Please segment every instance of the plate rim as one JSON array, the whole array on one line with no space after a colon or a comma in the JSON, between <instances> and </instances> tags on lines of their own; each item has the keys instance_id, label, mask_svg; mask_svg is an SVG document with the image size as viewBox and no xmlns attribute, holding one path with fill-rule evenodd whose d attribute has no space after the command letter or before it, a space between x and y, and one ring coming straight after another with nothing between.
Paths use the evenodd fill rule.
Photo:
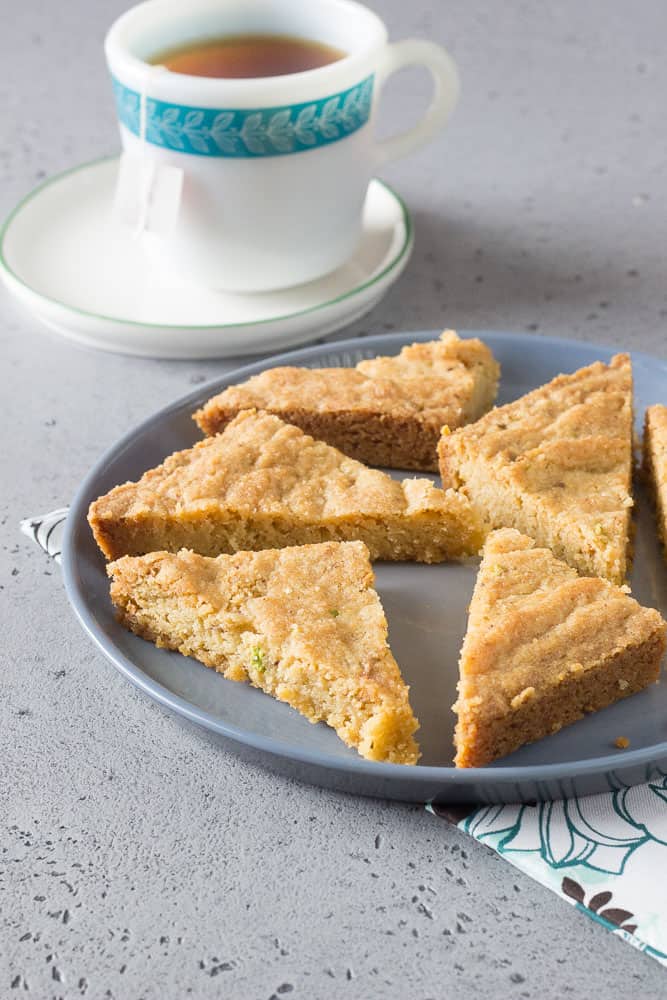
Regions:
<instances>
[{"instance_id":1,"label":"plate rim","mask_svg":"<svg viewBox=\"0 0 667 1000\"><path fill-rule=\"evenodd\" d=\"M337 305L368 291L386 278L398 267L405 262L411 251L414 240L414 224L406 202L390 184L376 176L370 178L369 185L374 181L393 198L399 207L404 228L404 237L400 246L381 270L373 277L334 297L305 308L261 319L230 323L199 324L195 323L177 324L139 321L90 311L45 294L26 281L12 268L6 256L5 243L12 225L26 206L51 186L78 172L83 172L118 159L119 154L110 154L77 164L47 178L33 188L19 200L0 225L0 270L9 288L13 284L20 286L24 295L31 295L48 305L91 321L114 324L151 331L167 330L171 333L206 332L247 329L297 319Z\"/></svg>"},{"instance_id":2,"label":"plate rim","mask_svg":"<svg viewBox=\"0 0 667 1000\"><path fill-rule=\"evenodd\" d=\"M549 764L513 765L508 767L460 768L418 764L414 767L368 760L359 756L346 758L303 748L260 734L248 734L246 730L226 722L195 706L145 674L142 669L123 653L99 626L77 581L75 534L85 524L90 488L111 460L116 460L138 435L177 411L201 403L201 398L268 368L319 358L328 354L373 348L385 350L389 346L429 340L439 336L440 330L418 330L351 338L273 355L242 366L199 385L141 421L122 436L98 458L82 481L73 498L65 526L61 559L64 584L68 599L82 628L106 658L129 681L163 707L214 733L264 753L355 776L420 784L432 783L465 789L483 784L520 784L559 781L650 764L659 756L667 756L667 740L647 747L574 761ZM503 342L531 341L551 346L591 352L604 362L623 350L618 347L560 337L530 335L517 332L466 329L457 331L462 338L481 337L492 347ZM667 379L667 360L645 352L629 351L633 362L662 368Z\"/></svg>"}]
</instances>

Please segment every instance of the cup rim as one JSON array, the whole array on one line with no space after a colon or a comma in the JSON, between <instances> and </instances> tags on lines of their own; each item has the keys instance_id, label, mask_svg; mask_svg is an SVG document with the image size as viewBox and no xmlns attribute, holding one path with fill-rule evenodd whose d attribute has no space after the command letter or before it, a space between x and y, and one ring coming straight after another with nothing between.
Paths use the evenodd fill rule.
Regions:
<instances>
[{"instance_id":1,"label":"cup rim","mask_svg":"<svg viewBox=\"0 0 667 1000\"><path fill-rule=\"evenodd\" d=\"M323 0L329 7L338 7L341 11L363 17L371 29L371 36L366 46L324 66L279 76L232 78L206 77L173 72L165 68L156 77L162 85L177 86L186 91L196 91L201 98L213 101L224 95L227 100L237 96L245 101L270 87L273 98L282 97L287 90L292 91L302 83L320 83L324 86L330 81L334 86L336 76L358 69L365 73L369 54L387 42L388 34L385 24L375 12L356 0ZM157 21L170 14L183 16L184 6L176 0L144 0L125 12L113 22L106 35L104 43L106 58L114 76L120 76L121 82L132 81L137 85L141 82L145 84L147 68L153 66L130 51L132 32L147 15L152 15ZM195 13L198 7L210 8L213 0L192 0L187 9L188 13ZM322 0L308 0L312 4Z\"/></svg>"}]
</instances>

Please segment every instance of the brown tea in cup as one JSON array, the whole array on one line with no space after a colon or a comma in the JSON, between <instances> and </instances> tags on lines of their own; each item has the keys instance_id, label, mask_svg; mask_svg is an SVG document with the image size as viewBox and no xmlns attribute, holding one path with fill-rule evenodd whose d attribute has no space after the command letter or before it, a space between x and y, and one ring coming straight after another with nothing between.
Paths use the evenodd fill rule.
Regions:
<instances>
[{"instance_id":1,"label":"brown tea in cup","mask_svg":"<svg viewBox=\"0 0 667 1000\"><path fill-rule=\"evenodd\" d=\"M162 65L172 72L196 76L218 78L253 78L278 76L297 73L318 68L337 61L345 56L344 52L324 43L296 36L250 34L212 38L191 43L159 53L149 60L153 65Z\"/></svg>"}]
</instances>

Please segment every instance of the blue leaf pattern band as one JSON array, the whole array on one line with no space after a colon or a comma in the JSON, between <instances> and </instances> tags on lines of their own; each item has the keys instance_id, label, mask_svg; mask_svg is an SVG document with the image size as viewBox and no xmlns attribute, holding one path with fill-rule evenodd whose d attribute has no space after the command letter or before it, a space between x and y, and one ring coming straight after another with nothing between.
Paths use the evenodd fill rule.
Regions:
<instances>
[{"instance_id":1,"label":"blue leaf pattern band","mask_svg":"<svg viewBox=\"0 0 667 1000\"><path fill-rule=\"evenodd\" d=\"M146 102L146 140L152 144L180 152L203 156L242 158L284 155L314 149L340 140L360 129L370 118L374 78L372 74L357 85L347 90L313 102L265 109L205 109L167 103L148 98ZM112 78L119 120L132 134L140 135L141 95Z\"/></svg>"}]
</instances>

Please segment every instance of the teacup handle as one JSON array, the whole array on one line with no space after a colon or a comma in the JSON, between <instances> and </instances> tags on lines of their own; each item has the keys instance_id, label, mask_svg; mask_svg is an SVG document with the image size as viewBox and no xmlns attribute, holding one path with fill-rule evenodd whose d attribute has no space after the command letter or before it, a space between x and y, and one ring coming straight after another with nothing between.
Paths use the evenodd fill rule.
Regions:
<instances>
[{"instance_id":1,"label":"teacup handle","mask_svg":"<svg viewBox=\"0 0 667 1000\"><path fill-rule=\"evenodd\" d=\"M380 92L385 80L396 71L407 66L425 66L433 77L434 93L430 104L423 118L411 129L377 143L377 163L382 163L402 157L427 141L443 126L457 102L460 88L458 71L453 60L444 48L430 41L409 39L386 46L378 73L378 88Z\"/></svg>"}]
</instances>

